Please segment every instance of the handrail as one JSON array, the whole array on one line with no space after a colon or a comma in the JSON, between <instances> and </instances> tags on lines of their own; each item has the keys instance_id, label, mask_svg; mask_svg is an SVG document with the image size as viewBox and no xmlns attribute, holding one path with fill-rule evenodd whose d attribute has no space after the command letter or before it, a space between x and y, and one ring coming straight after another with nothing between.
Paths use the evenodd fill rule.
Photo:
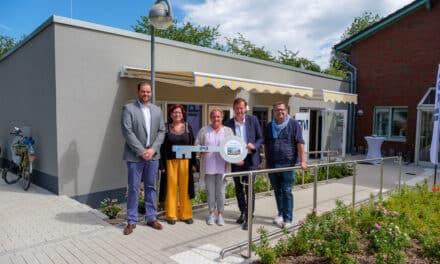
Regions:
<instances>
[{"instance_id":1,"label":"handrail","mask_svg":"<svg viewBox=\"0 0 440 264\"><path fill-rule=\"evenodd\" d=\"M334 162L329 163L313 164L308 165L308 168L314 168L313 201L313 209L317 210L317 182L318 178L317 176L319 167L347 164L354 164L353 178L352 201L352 206L355 207L356 177L356 165L360 163L370 163L375 164L380 163L380 195L383 195L383 160L393 160L398 162L399 169L398 182L398 189L400 190L401 186L402 158L401 156L394 156L390 157L386 157L366 159ZM244 176L248 176L248 201L252 201L252 197L254 190L253 174L261 173L269 173L289 171L301 169L301 166L292 166L294 167L277 168L256 170L240 172L223 173L223 179L231 177ZM222 259L226 253L242 247L242 246L247 244L248 246L247 258L251 258L252 243L261 240L258 238L252 238L252 232L253 214L252 216L253 207L253 203L248 203L248 241L222 249L220 253Z\"/></svg>"}]
</instances>

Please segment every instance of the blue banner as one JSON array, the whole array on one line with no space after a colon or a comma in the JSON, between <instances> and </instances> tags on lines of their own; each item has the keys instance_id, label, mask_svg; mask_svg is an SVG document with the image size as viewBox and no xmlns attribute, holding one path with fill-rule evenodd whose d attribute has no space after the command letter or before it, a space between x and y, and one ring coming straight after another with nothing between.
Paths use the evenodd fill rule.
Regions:
<instances>
[{"instance_id":1,"label":"blue banner","mask_svg":"<svg viewBox=\"0 0 440 264\"><path fill-rule=\"evenodd\" d=\"M436 164L437 164L438 159L439 141L439 122L440 106L440 102L439 98L440 94L440 65L439 63L438 75L437 73L436 92L435 102L434 115L434 123L430 153L430 159L431 163Z\"/></svg>"}]
</instances>

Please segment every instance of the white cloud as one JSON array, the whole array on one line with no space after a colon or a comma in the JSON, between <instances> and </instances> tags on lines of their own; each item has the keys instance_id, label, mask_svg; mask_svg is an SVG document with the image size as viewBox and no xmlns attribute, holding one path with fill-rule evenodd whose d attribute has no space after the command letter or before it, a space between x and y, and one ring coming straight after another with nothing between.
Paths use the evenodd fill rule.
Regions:
<instances>
[{"instance_id":1,"label":"white cloud","mask_svg":"<svg viewBox=\"0 0 440 264\"><path fill-rule=\"evenodd\" d=\"M313 60L323 68L327 68L332 46L338 42L342 34L351 24L354 18L361 15L366 11L385 16L408 4L412 0L359 0L355 1L349 0L334 1L330 0L313 1L305 0L274 0L270 1L264 0L206 0L202 3L182 5L182 9L186 12L184 20L200 25L220 26L219 30L223 36L236 37L238 32L242 33L250 41L271 51L273 55L277 55L277 50L284 50L284 46L293 51L299 51L299 55Z\"/></svg>"},{"instance_id":2,"label":"white cloud","mask_svg":"<svg viewBox=\"0 0 440 264\"><path fill-rule=\"evenodd\" d=\"M0 24L0 29L8 31L9 31L13 30L9 27L3 24Z\"/></svg>"}]
</instances>

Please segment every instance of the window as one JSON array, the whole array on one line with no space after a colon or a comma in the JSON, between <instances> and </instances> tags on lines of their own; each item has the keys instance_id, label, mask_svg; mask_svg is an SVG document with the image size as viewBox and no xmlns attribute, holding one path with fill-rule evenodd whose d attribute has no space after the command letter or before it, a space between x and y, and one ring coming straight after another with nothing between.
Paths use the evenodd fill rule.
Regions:
<instances>
[{"instance_id":1,"label":"window","mask_svg":"<svg viewBox=\"0 0 440 264\"><path fill-rule=\"evenodd\" d=\"M377 107L374 109L373 134L377 136L381 136L385 137L390 140L401 141L406 141L407 125L407 115L408 109L405 107Z\"/></svg>"}]
</instances>

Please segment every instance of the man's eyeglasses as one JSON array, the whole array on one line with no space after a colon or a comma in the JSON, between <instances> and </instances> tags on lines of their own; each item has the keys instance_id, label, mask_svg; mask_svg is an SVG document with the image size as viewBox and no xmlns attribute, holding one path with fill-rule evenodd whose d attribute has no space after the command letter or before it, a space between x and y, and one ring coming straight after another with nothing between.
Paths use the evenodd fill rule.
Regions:
<instances>
[{"instance_id":1,"label":"man's eyeglasses","mask_svg":"<svg viewBox=\"0 0 440 264\"><path fill-rule=\"evenodd\" d=\"M286 111L286 109L274 109L275 112L281 112Z\"/></svg>"}]
</instances>

